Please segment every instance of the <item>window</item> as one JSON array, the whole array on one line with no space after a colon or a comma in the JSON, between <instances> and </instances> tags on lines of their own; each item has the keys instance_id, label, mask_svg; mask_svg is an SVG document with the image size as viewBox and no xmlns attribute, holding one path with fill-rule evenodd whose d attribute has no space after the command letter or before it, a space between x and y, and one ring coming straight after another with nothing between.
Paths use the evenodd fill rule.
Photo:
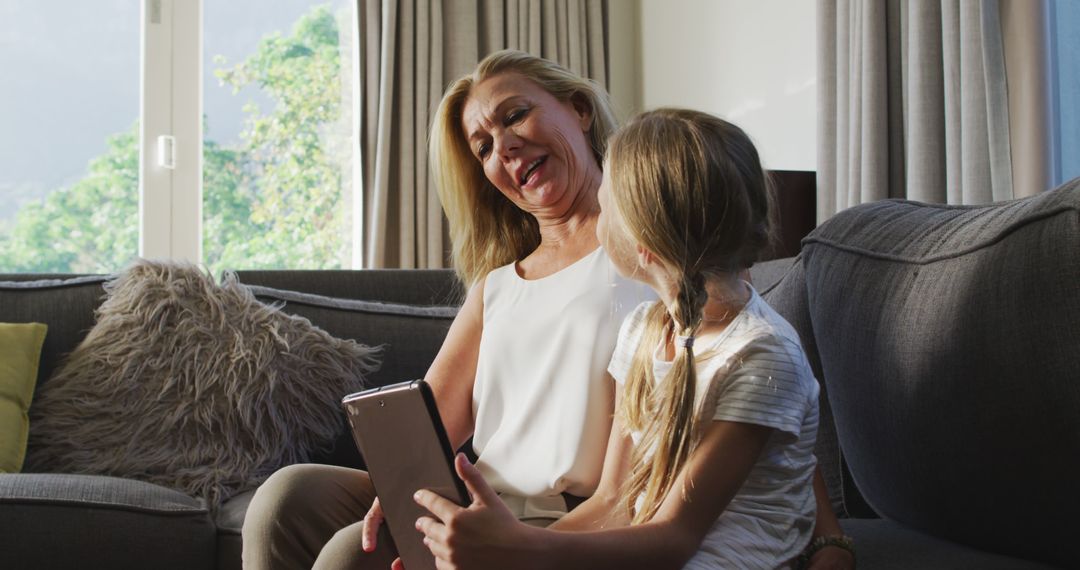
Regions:
<instances>
[{"instance_id":1,"label":"window","mask_svg":"<svg viewBox=\"0 0 1080 570\"><path fill-rule=\"evenodd\" d=\"M97 2L44 2L24 0L4 2L0 8L0 69L4 70L4 86L0 95L0 272L108 272L138 253L139 154L138 145L139 92L139 4L125 0Z\"/></svg>"},{"instance_id":2,"label":"window","mask_svg":"<svg viewBox=\"0 0 1080 570\"><path fill-rule=\"evenodd\" d=\"M204 263L215 273L227 268L334 268L360 265L352 247L353 175L357 149L353 133L355 1L297 0L116 0L99 2L10 0L0 10L0 61L13 79L2 93L0 151L0 272L114 272L135 256L183 258Z\"/></svg>"},{"instance_id":3,"label":"window","mask_svg":"<svg viewBox=\"0 0 1080 570\"><path fill-rule=\"evenodd\" d=\"M1080 176L1080 36L1076 32L1080 27L1080 2L1069 0L1055 0L1050 7L1051 46L1052 60L1052 89L1055 101L1053 121L1055 129L1054 145L1055 151L1055 186L1063 182Z\"/></svg>"},{"instance_id":4,"label":"window","mask_svg":"<svg viewBox=\"0 0 1080 570\"><path fill-rule=\"evenodd\" d=\"M204 24L205 45L203 66L205 124L203 158L203 257L211 267L230 268L280 267L317 269L349 267L351 258L350 232L354 143L352 136L352 58L353 2L315 5L310 0L277 1L270 8L265 0L206 1Z\"/></svg>"}]
</instances>

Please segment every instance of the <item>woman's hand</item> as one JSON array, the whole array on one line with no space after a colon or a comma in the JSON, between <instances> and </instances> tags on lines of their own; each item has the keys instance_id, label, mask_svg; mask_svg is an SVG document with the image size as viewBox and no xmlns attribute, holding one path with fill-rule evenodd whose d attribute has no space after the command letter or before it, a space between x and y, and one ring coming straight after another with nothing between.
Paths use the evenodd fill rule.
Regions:
<instances>
[{"instance_id":1,"label":"woman's hand","mask_svg":"<svg viewBox=\"0 0 1080 570\"><path fill-rule=\"evenodd\" d=\"M472 464L460 453L455 460L455 468L472 496L472 503L467 507L462 507L428 490L417 491L415 501L435 516L417 519L416 528L425 535L424 542L436 558L437 567L441 570L464 568L474 569L495 568L524 568L536 560L527 556L526 548L533 542L536 529L520 523L506 507Z\"/></svg>"}]
</instances>

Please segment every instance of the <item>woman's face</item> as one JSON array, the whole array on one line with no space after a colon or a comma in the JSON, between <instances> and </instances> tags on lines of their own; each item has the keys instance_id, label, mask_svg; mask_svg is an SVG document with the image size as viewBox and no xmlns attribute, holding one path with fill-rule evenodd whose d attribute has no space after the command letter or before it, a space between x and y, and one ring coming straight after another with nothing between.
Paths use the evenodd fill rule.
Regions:
<instances>
[{"instance_id":1,"label":"woman's face","mask_svg":"<svg viewBox=\"0 0 1080 570\"><path fill-rule=\"evenodd\" d=\"M479 160L488 179L498 190L520 208L531 213L547 210L563 210L569 208L581 190L587 189L599 179L599 170L588 142L587 136L592 112L584 102L560 101L537 84L516 73L501 73L474 85L463 106L462 128L473 155Z\"/></svg>"},{"instance_id":2,"label":"woman's face","mask_svg":"<svg viewBox=\"0 0 1080 570\"><path fill-rule=\"evenodd\" d=\"M609 169L605 167L602 182L598 191L598 199L601 211L596 226L597 237L619 274L628 278L640 278L636 243L630 234L614 202L612 191L611 178L608 173Z\"/></svg>"}]
</instances>

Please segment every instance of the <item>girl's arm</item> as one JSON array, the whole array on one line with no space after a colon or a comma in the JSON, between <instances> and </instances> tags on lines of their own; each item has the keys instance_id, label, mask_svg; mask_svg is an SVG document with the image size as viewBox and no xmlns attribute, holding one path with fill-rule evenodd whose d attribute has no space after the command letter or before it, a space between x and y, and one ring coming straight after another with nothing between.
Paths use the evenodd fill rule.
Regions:
<instances>
[{"instance_id":1,"label":"girl's arm","mask_svg":"<svg viewBox=\"0 0 1080 570\"><path fill-rule=\"evenodd\" d=\"M601 476L596 492L569 513L547 528L555 530L581 531L629 525L627 513L617 511L621 497L622 486L630 471L630 454L632 447L632 440L622 427L622 423L616 415L613 420ZM619 410L622 390L616 384L615 389L615 410ZM606 375L608 380L615 384L610 375Z\"/></svg>"},{"instance_id":2,"label":"girl's arm","mask_svg":"<svg viewBox=\"0 0 1080 570\"><path fill-rule=\"evenodd\" d=\"M826 484L820 470L820 466L815 466L813 489L816 501L817 513L813 537L844 535L843 531L832 507ZM808 570L847 569L854 568L854 557L850 552L834 546L822 548L811 560ZM739 278L748 283L752 283L751 272L747 269L739 273Z\"/></svg>"},{"instance_id":3,"label":"girl's arm","mask_svg":"<svg viewBox=\"0 0 1080 570\"><path fill-rule=\"evenodd\" d=\"M821 536L844 536L843 531L829 501L826 483L820 471L820 467L815 467L813 487L817 501L817 511L815 528L813 534L814 539ZM808 570L847 570L855 567L855 556L848 550L835 546L827 546L817 551L811 558L809 562Z\"/></svg>"},{"instance_id":4,"label":"girl's arm","mask_svg":"<svg viewBox=\"0 0 1080 570\"><path fill-rule=\"evenodd\" d=\"M439 518L424 517L417 521L417 527L425 536L425 542L439 561L440 568L552 568L560 570L612 567L627 569L680 568L695 554L706 534L740 488L760 455L773 429L767 427L736 422L713 421L653 520L640 525L607 530L572 532L535 528L519 523L499 500L474 467L461 456L457 458L457 469L473 496L474 502L465 509L427 490L417 492L417 501Z\"/></svg>"}]
</instances>

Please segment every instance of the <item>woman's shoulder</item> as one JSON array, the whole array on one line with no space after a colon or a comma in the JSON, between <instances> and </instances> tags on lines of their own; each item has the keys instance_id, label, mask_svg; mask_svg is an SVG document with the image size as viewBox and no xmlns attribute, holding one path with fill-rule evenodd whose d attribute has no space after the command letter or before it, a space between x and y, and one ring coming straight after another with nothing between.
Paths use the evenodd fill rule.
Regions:
<instances>
[{"instance_id":1,"label":"woman's shoulder","mask_svg":"<svg viewBox=\"0 0 1080 570\"><path fill-rule=\"evenodd\" d=\"M494 268L487 272L478 282L482 288L488 288L497 287L500 283L517 277L516 261L512 261L503 265Z\"/></svg>"}]
</instances>

